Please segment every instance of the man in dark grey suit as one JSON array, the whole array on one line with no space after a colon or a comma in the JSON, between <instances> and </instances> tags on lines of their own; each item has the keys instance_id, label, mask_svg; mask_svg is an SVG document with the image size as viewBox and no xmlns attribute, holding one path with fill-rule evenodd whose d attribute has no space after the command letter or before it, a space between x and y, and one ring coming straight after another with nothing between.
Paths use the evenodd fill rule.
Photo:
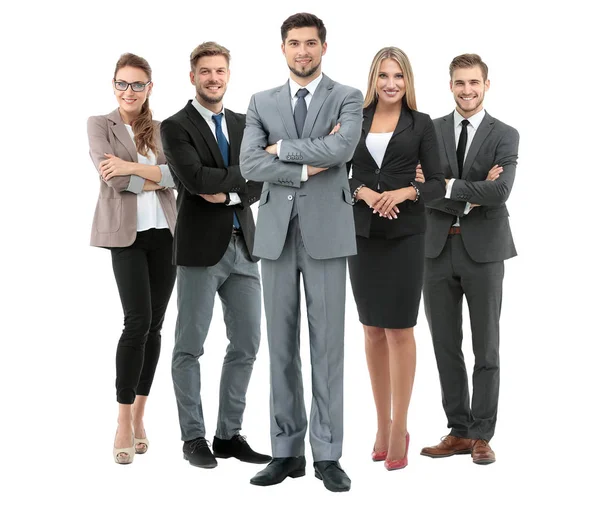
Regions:
<instances>
[{"instance_id":1,"label":"man in dark grey suit","mask_svg":"<svg viewBox=\"0 0 600 510\"><path fill-rule=\"evenodd\" d=\"M289 17L281 27L282 47L290 72L290 79L282 86L255 94L250 101L240 156L241 173L246 178L265 182L259 204L254 254L262 259L261 265L271 369L271 436L273 461L250 481L256 485L271 485L282 482L285 478L305 475L304 439L307 423L303 392L300 352L300 273L305 287L310 341L313 396L310 415L310 439L316 476L332 491L350 490L350 481L338 462L342 452L343 422L343 370L346 257L356 253L352 200L345 165L351 158L360 136L363 98L359 90L336 83L321 73L321 59L327 48L325 28L322 21L312 14L301 13Z\"/></svg>"},{"instance_id":2,"label":"man in dark grey suit","mask_svg":"<svg viewBox=\"0 0 600 510\"><path fill-rule=\"evenodd\" d=\"M488 68L477 54L465 54L455 58L450 65L451 87L457 107L453 113L434 121L440 147L442 167L446 176L447 190L445 198L428 202L424 288L424 305L432 337L441 383L443 405L451 431L437 446L422 448L421 454L435 458L470 453L476 464L488 464L495 461L495 455L489 444L494 432L497 415L499 387L499 327L504 269L504 260L515 256L516 252L511 233L506 205L515 177L519 136L515 129L490 116L483 108L484 96L489 87ZM470 403L467 374L462 351L462 314L463 294L468 302L475 362L473 377L473 395Z\"/></svg>"}]
</instances>

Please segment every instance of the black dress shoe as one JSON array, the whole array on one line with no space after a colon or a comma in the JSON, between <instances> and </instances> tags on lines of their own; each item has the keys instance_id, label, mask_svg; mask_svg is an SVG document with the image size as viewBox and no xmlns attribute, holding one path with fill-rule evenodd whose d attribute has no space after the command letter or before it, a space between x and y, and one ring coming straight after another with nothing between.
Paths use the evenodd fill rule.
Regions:
<instances>
[{"instance_id":1,"label":"black dress shoe","mask_svg":"<svg viewBox=\"0 0 600 510\"><path fill-rule=\"evenodd\" d=\"M319 462L314 462L315 476L322 481L327 489L333 492L343 492L350 491L351 481L340 465L338 461L317 461Z\"/></svg>"},{"instance_id":2,"label":"black dress shoe","mask_svg":"<svg viewBox=\"0 0 600 510\"><path fill-rule=\"evenodd\" d=\"M304 456L290 457L273 458L266 468L261 471L250 480L251 484L262 486L267 486L281 483L286 477L295 478L301 477L305 475L306 460Z\"/></svg>"},{"instance_id":3,"label":"black dress shoe","mask_svg":"<svg viewBox=\"0 0 600 510\"><path fill-rule=\"evenodd\" d=\"M189 463L193 466L204 468L213 468L217 466L217 461L210 449L206 439L202 437L188 441L184 441L183 448L184 459L189 461Z\"/></svg>"},{"instance_id":4,"label":"black dress shoe","mask_svg":"<svg viewBox=\"0 0 600 510\"><path fill-rule=\"evenodd\" d=\"M222 458L227 458L234 457L244 462L259 464L264 464L271 461L271 456L258 453L251 449L244 436L237 434L230 439L226 440L214 437L213 446L213 452L215 457Z\"/></svg>"}]
</instances>

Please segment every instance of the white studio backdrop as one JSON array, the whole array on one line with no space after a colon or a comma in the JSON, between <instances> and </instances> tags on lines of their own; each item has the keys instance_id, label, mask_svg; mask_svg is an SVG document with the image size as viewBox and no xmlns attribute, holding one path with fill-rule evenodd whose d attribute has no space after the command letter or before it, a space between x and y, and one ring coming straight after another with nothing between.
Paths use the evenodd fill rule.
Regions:
<instances>
[{"instance_id":1,"label":"white studio backdrop","mask_svg":"<svg viewBox=\"0 0 600 510\"><path fill-rule=\"evenodd\" d=\"M598 397L598 257L595 251L598 164L592 151L598 142L598 107L592 17L587 2L387 3L306 2L251 2L28 2L2 9L2 77L0 81L3 176L2 297L0 392L2 396L0 506L9 510L50 505L67 509L224 507L293 508L364 505L413 508L532 507L552 504L591 508ZM331 494L312 475L265 489L247 483L260 467L225 459L214 471L195 469L183 461L170 367L176 311L175 291L163 327L163 349L147 410L146 427L151 443L148 455L138 456L132 466L117 466L110 457L118 410L114 397L114 354L122 326L122 313L108 251L89 247L89 232L98 190L98 177L87 152L86 117L110 112L117 107L110 84L118 55L129 51L147 58L153 69L152 110L159 121L181 109L195 92L188 79L190 51L203 41L215 40L232 51L231 78L224 106L244 113L252 93L282 84L289 74L281 52L279 27L286 17L301 10L315 13L327 24L329 45L322 68L332 79L365 90L371 58L382 46L395 45L406 51L414 68L418 108L436 118L454 109L447 70L450 59L463 52L478 52L490 68L491 87L484 100L487 112L519 130L521 137L516 181L508 204L519 257L506 262L501 338L502 379L498 425L492 445L499 461L489 467L474 466L468 456L434 460L417 455L422 446L434 444L447 432L434 355L422 306L417 327L417 372L409 418L411 444L407 469L390 473L370 460L376 424L360 326L348 281L346 300L345 437L342 465L354 481L349 495ZM268 350L263 316L263 339L248 393L243 432L256 450L269 453ZM208 439L214 434L220 371L226 343L219 299L202 359L202 392ZM305 312L301 337L306 403L310 405L310 362ZM468 369L473 366L466 304L464 350ZM312 462L307 437L307 461Z\"/></svg>"}]
</instances>

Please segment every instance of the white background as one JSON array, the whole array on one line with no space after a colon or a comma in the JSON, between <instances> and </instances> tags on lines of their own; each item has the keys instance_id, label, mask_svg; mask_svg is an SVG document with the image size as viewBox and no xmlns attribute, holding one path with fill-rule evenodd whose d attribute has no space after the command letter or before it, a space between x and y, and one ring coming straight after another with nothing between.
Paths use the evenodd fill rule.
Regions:
<instances>
[{"instance_id":1,"label":"white background","mask_svg":"<svg viewBox=\"0 0 600 510\"><path fill-rule=\"evenodd\" d=\"M537 507L553 504L584 508L593 506L594 460L597 456L598 380L598 255L593 249L596 237L598 79L596 27L587 2L361 2L351 9L348 2L196 2L137 2L25 2L2 9L1 115L2 146L2 312L0 350L2 509L50 507L74 509L141 508L249 508L315 508L352 505L395 508ZM346 298L345 437L342 464L354 482L349 494L329 494L308 468L307 476L265 489L247 483L260 467L225 459L212 471L193 468L183 461L169 365L177 306L172 298L163 328L163 350L147 411L146 428L152 446L130 466L117 466L111 456L117 409L114 394L114 354L122 326L122 314L108 251L87 246L99 181L87 152L86 117L108 113L117 106L110 87L115 61L128 50L147 58L154 70L151 104L156 119L164 119L182 108L194 92L187 77L189 52L202 41L215 40L232 50L231 80L225 103L232 110L244 112L252 93L284 83L288 73L280 48L279 26L287 16L302 10L316 13L327 25L329 48L322 67L331 78L365 91L370 60L382 46L397 45L407 53L414 67L418 108L436 118L453 110L447 67L454 55L477 51L490 67L491 87L484 102L488 113L519 129L521 139L516 181L508 204L519 257L506 262L501 339L502 377L498 426L492 444L499 460L489 467L475 466L468 456L434 460L417 455L422 446L435 444L447 430L432 347L423 310L416 328L418 351L417 373L409 418L411 444L407 469L391 473L369 459L375 432L375 418L360 326L349 285ZM243 432L257 451L269 452L268 353L263 321L263 341L249 389ZM218 301L202 364L203 399L209 439L214 433L220 367L226 344ZM310 377L306 324L303 320L303 350L306 396L310 404ZM464 348L469 368L473 365L466 319Z\"/></svg>"}]
</instances>

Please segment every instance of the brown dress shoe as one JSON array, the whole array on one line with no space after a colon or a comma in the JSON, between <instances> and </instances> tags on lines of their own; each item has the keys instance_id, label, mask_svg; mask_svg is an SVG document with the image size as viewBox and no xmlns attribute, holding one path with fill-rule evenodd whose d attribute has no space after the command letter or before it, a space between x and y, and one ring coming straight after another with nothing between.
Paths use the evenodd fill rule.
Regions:
<instances>
[{"instance_id":1,"label":"brown dress shoe","mask_svg":"<svg viewBox=\"0 0 600 510\"><path fill-rule=\"evenodd\" d=\"M472 459L475 464L485 465L495 462L495 454L486 440L479 439L474 442L472 453Z\"/></svg>"},{"instance_id":2,"label":"brown dress shoe","mask_svg":"<svg viewBox=\"0 0 600 510\"><path fill-rule=\"evenodd\" d=\"M467 438L460 438L452 435L444 436L438 445L430 447L426 447L421 450L421 455L427 456L433 458L438 458L447 457L459 454L467 454L471 453L474 441L474 440Z\"/></svg>"}]
</instances>

